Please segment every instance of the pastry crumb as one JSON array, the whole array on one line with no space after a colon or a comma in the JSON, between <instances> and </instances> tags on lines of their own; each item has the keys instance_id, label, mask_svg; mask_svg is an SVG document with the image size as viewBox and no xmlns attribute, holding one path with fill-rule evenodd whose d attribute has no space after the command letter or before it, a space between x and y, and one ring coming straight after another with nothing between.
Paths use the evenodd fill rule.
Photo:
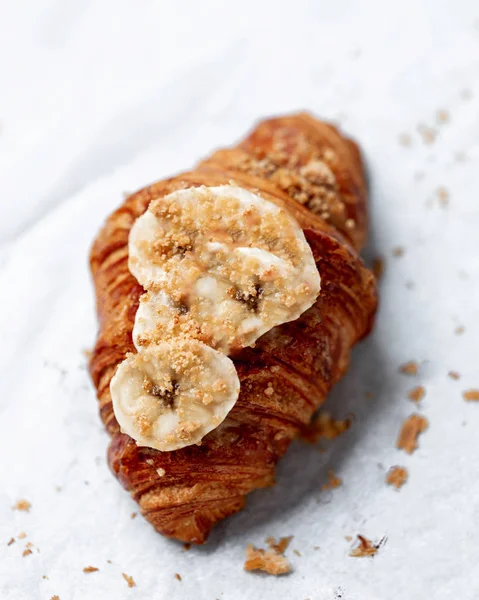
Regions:
<instances>
[{"instance_id":1,"label":"pastry crumb","mask_svg":"<svg viewBox=\"0 0 479 600\"><path fill-rule=\"evenodd\" d=\"M246 559L244 563L244 570L249 571L261 571L271 575L280 575L289 573L291 570L291 566L285 557L273 550L265 550L257 548L251 544L248 544L246 551Z\"/></svg>"},{"instance_id":2,"label":"pastry crumb","mask_svg":"<svg viewBox=\"0 0 479 600\"><path fill-rule=\"evenodd\" d=\"M349 554L349 556L354 557L363 557L372 556L376 555L379 549L383 544L386 538L384 538L377 544L375 544L370 540L363 536L359 534L357 536L358 541L358 545L355 549L354 547Z\"/></svg>"},{"instance_id":3,"label":"pastry crumb","mask_svg":"<svg viewBox=\"0 0 479 600\"><path fill-rule=\"evenodd\" d=\"M12 537L11 537L7 544L7 546L9 546L13 544L14 542L15 544L15 539Z\"/></svg>"},{"instance_id":4,"label":"pastry crumb","mask_svg":"<svg viewBox=\"0 0 479 600\"><path fill-rule=\"evenodd\" d=\"M180 574L179 573L175 573L175 577L178 581L182 581L182 578Z\"/></svg>"},{"instance_id":5,"label":"pastry crumb","mask_svg":"<svg viewBox=\"0 0 479 600\"><path fill-rule=\"evenodd\" d=\"M405 251L404 247L398 246L394 248L393 247L392 254L395 257L401 257L404 255Z\"/></svg>"},{"instance_id":6,"label":"pastry crumb","mask_svg":"<svg viewBox=\"0 0 479 600\"><path fill-rule=\"evenodd\" d=\"M401 365L399 369L401 373L412 376L416 375L419 371L419 365L416 361L412 360L402 365Z\"/></svg>"},{"instance_id":7,"label":"pastry crumb","mask_svg":"<svg viewBox=\"0 0 479 600\"><path fill-rule=\"evenodd\" d=\"M345 540L349 542L352 541L353 538L351 537L353 536L347 535L345 536Z\"/></svg>"},{"instance_id":8,"label":"pastry crumb","mask_svg":"<svg viewBox=\"0 0 479 600\"><path fill-rule=\"evenodd\" d=\"M385 262L383 258L381 257L377 257L373 259L372 264L372 271L374 275L377 280L380 280L384 272L385 266Z\"/></svg>"},{"instance_id":9,"label":"pastry crumb","mask_svg":"<svg viewBox=\"0 0 479 600\"><path fill-rule=\"evenodd\" d=\"M448 122L449 122L450 118L449 113L445 110L438 110L436 114L436 120L438 124L444 124Z\"/></svg>"},{"instance_id":10,"label":"pastry crumb","mask_svg":"<svg viewBox=\"0 0 479 600\"><path fill-rule=\"evenodd\" d=\"M91 566L88 566L83 568L83 573L91 573L99 571L99 569L95 567Z\"/></svg>"},{"instance_id":11,"label":"pastry crumb","mask_svg":"<svg viewBox=\"0 0 479 600\"><path fill-rule=\"evenodd\" d=\"M416 413L411 415L404 421L397 439L397 448L402 449L411 455L417 447L417 439L420 433L424 432L427 428L429 424L427 419Z\"/></svg>"},{"instance_id":12,"label":"pastry crumb","mask_svg":"<svg viewBox=\"0 0 479 600\"><path fill-rule=\"evenodd\" d=\"M460 373L456 371L450 371L449 370L448 375L451 379L458 380L460 379Z\"/></svg>"},{"instance_id":13,"label":"pastry crumb","mask_svg":"<svg viewBox=\"0 0 479 600\"><path fill-rule=\"evenodd\" d=\"M352 423L352 418L350 417L343 420L335 420L328 411L321 411L313 420L308 428L301 433L301 438L306 441L312 443L316 442L322 438L329 440L333 440L349 429Z\"/></svg>"},{"instance_id":14,"label":"pastry crumb","mask_svg":"<svg viewBox=\"0 0 479 600\"><path fill-rule=\"evenodd\" d=\"M269 537L265 540L271 550L276 552L282 555L288 547L290 543L293 538L293 536L280 537L277 543L274 537Z\"/></svg>"},{"instance_id":15,"label":"pastry crumb","mask_svg":"<svg viewBox=\"0 0 479 600\"><path fill-rule=\"evenodd\" d=\"M322 485L322 490L324 491L337 488L341 486L342 484L342 479L336 476L332 470L328 470L328 482Z\"/></svg>"},{"instance_id":16,"label":"pastry crumb","mask_svg":"<svg viewBox=\"0 0 479 600\"><path fill-rule=\"evenodd\" d=\"M442 207L446 207L449 203L449 193L447 189L442 186L438 188L436 193L437 193L439 203Z\"/></svg>"},{"instance_id":17,"label":"pastry crumb","mask_svg":"<svg viewBox=\"0 0 479 600\"><path fill-rule=\"evenodd\" d=\"M50 600L60 600L60 597L57 595L53 595Z\"/></svg>"},{"instance_id":18,"label":"pastry crumb","mask_svg":"<svg viewBox=\"0 0 479 600\"><path fill-rule=\"evenodd\" d=\"M22 556L25 557L31 554L32 554L32 552L31 548L27 548L22 552Z\"/></svg>"},{"instance_id":19,"label":"pastry crumb","mask_svg":"<svg viewBox=\"0 0 479 600\"><path fill-rule=\"evenodd\" d=\"M191 546L191 543L189 542L185 542L183 545L183 549L186 551L190 550Z\"/></svg>"},{"instance_id":20,"label":"pastry crumb","mask_svg":"<svg viewBox=\"0 0 479 600\"><path fill-rule=\"evenodd\" d=\"M387 474L386 479L386 483L393 486L397 489L400 489L406 482L408 478L408 472L405 467L397 466L393 466Z\"/></svg>"},{"instance_id":21,"label":"pastry crumb","mask_svg":"<svg viewBox=\"0 0 479 600\"><path fill-rule=\"evenodd\" d=\"M130 519L135 519L137 515L137 512L132 512L130 516L132 518Z\"/></svg>"},{"instance_id":22,"label":"pastry crumb","mask_svg":"<svg viewBox=\"0 0 479 600\"><path fill-rule=\"evenodd\" d=\"M13 508L15 510L29 512L29 511L31 507L31 503L25 499L21 499L16 502L16 503Z\"/></svg>"},{"instance_id":23,"label":"pastry crumb","mask_svg":"<svg viewBox=\"0 0 479 600\"><path fill-rule=\"evenodd\" d=\"M457 328L456 326L455 333L457 335L461 335L465 332L465 328L462 326L458 326Z\"/></svg>"},{"instance_id":24,"label":"pastry crumb","mask_svg":"<svg viewBox=\"0 0 479 600\"><path fill-rule=\"evenodd\" d=\"M127 583L129 588L136 586L136 584L133 578L125 573L122 573L123 578L124 578Z\"/></svg>"},{"instance_id":25,"label":"pastry crumb","mask_svg":"<svg viewBox=\"0 0 479 600\"><path fill-rule=\"evenodd\" d=\"M408 147L412 144L411 143L412 140L410 135L405 133L403 133L399 135L399 143L403 146Z\"/></svg>"},{"instance_id":26,"label":"pastry crumb","mask_svg":"<svg viewBox=\"0 0 479 600\"><path fill-rule=\"evenodd\" d=\"M413 388L408 392L408 398L413 401L413 402L418 403L423 399L426 393L425 387L421 386L417 386Z\"/></svg>"},{"instance_id":27,"label":"pastry crumb","mask_svg":"<svg viewBox=\"0 0 479 600\"><path fill-rule=\"evenodd\" d=\"M293 553L299 557L303 556L302 555L300 551L296 549L293 549Z\"/></svg>"},{"instance_id":28,"label":"pastry crumb","mask_svg":"<svg viewBox=\"0 0 479 600\"><path fill-rule=\"evenodd\" d=\"M320 549L320 547L318 546L314 546L313 548L315 551Z\"/></svg>"},{"instance_id":29,"label":"pastry crumb","mask_svg":"<svg viewBox=\"0 0 479 600\"><path fill-rule=\"evenodd\" d=\"M23 539L28 535L24 532L20 532L17 537L19 539Z\"/></svg>"},{"instance_id":30,"label":"pastry crumb","mask_svg":"<svg viewBox=\"0 0 479 600\"><path fill-rule=\"evenodd\" d=\"M479 389L468 389L470 390L465 390L463 393L463 398L467 401L479 401Z\"/></svg>"},{"instance_id":31,"label":"pastry crumb","mask_svg":"<svg viewBox=\"0 0 479 600\"><path fill-rule=\"evenodd\" d=\"M437 132L431 127L423 125L419 125L418 128L419 134L421 135L422 139L425 144L430 145L434 143L436 139L437 135Z\"/></svg>"}]
</instances>

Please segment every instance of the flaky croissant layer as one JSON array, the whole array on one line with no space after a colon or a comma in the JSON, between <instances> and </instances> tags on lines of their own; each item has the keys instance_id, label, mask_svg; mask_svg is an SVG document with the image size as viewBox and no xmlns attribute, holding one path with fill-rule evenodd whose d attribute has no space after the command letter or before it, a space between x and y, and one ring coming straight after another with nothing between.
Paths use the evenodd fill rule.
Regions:
<instances>
[{"instance_id":1,"label":"flaky croissant layer","mask_svg":"<svg viewBox=\"0 0 479 600\"><path fill-rule=\"evenodd\" d=\"M333 385L346 372L351 347L370 331L377 301L374 277L364 266L357 254L366 237L366 189L359 149L333 127L304 114L262 121L243 142L233 148L217 151L194 170L154 184L128 197L120 208L111 215L93 245L90 260L96 292L100 327L94 351L90 361L90 372L98 394L101 417L112 438L108 454L109 463L117 478L139 503L142 513L160 533L187 542L203 543L215 523L242 508L250 491L273 484L275 465L299 431L307 425ZM258 339L255 346L237 351L233 356L241 386L239 398L224 422L205 437L200 444L165 453L138 445L127 435L121 433L112 408L110 381L128 352L133 352L132 331L139 300L144 291L128 269L128 239L130 230L138 217L144 213L152 200L157 200L176 190L192 187L225 185L231 183L257 194L289 211L303 229L321 276L321 292L315 304L294 321L275 327Z\"/></svg>"}]
</instances>

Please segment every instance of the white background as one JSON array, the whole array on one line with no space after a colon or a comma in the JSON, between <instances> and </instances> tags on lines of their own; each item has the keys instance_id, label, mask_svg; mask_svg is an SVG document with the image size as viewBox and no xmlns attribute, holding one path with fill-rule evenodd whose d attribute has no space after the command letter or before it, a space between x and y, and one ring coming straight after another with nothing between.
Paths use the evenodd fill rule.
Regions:
<instances>
[{"instance_id":1,"label":"white background","mask_svg":"<svg viewBox=\"0 0 479 600\"><path fill-rule=\"evenodd\" d=\"M0 597L5 600L92 599L198 599L379 600L470 599L479 598L479 443L479 405L463 401L462 390L479 386L477 357L479 333L479 6L473 0L272 2L81 0L4 0L0 5L0 543ZM381 285L381 306L374 334L354 352L351 369L328 403L337 418L351 411L357 416L350 432L327 445L327 453L298 442L279 466L277 486L251 495L246 510L218 526L206 546L185 552L180 545L160 538L142 518L130 519L137 507L111 475L104 459L108 440L101 425L83 353L94 341L96 324L87 261L88 247L106 215L122 201L122 194L189 166L215 147L234 142L258 117L305 108L336 123L362 143L369 168L371 188L371 240L367 257L384 255L387 265ZM287 554L295 571L279 579L241 571L246 543L261 545L266 536L295 535ZM394 448L401 421L417 409L407 397L407 390L421 382L428 391L418 410L431 421L412 457ZM361 533L375 541L388 536L375 558L350 558L346 536ZM383 483L388 468L396 463L408 467L410 480L399 492ZM413 379L397 372L400 364L412 358L422 362L421 374ZM343 486L327 493L320 490L331 468L343 479ZM418 127L433 127L437 134L434 144L426 144ZM32 502L30 513L11 511L19 497ZM441 206L436 192L441 185L449 191L449 206ZM137 586L129 590L120 573L134 576ZM8 540L24 530L28 537L7 547ZM448 111L448 123L436 124L438 110ZM27 541L34 543L32 555L21 557ZM450 368L462 373L459 382L447 377ZM89 564L101 569L92 575L81 572ZM406 248L400 259L391 254L397 245ZM412 144L405 148L398 139L409 134Z\"/></svg>"}]
</instances>

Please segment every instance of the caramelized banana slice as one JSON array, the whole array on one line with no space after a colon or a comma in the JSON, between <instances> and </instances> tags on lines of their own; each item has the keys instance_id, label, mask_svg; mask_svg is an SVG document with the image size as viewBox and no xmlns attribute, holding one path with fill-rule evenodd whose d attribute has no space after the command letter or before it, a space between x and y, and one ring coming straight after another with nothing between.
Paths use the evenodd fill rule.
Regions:
<instances>
[{"instance_id":1,"label":"caramelized banana slice","mask_svg":"<svg viewBox=\"0 0 479 600\"><path fill-rule=\"evenodd\" d=\"M240 385L236 370L231 360L223 354L198 341L185 338L150 346L137 354L131 354L119 365L110 385L115 415L122 431L130 436L141 446L148 446L163 451L169 451L200 442L203 437L223 421L238 398Z\"/></svg>"},{"instance_id":2,"label":"caramelized banana slice","mask_svg":"<svg viewBox=\"0 0 479 600\"><path fill-rule=\"evenodd\" d=\"M152 203L144 215L138 218L131 231L129 242L129 269L148 291L140 304L133 333L137 349L183 333L201 340L228 353L233 349L251 345L263 334L275 326L297 318L314 303L320 289L320 278L309 246L299 225L287 212L259 196L236 186L230 185L209 188L203 187L177 191Z\"/></svg>"}]
</instances>

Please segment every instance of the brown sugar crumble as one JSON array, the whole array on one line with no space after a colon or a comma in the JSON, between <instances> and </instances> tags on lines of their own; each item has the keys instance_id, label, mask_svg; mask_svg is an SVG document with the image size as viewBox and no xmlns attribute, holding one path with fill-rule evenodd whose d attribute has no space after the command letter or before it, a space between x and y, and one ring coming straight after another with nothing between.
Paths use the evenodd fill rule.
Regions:
<instances>
[{"instance_id":1,"label":"brown sugar crumble","mask_svg":"<svg viewBox=\"0 0 479 600\"><path fill-rule=\"evenodd\" d=\"M470 389L463 392L463 398L467 401L479 401L479 389Z\"/></svg>"},{"instance_id":2,"label":"brown sugar crumble","mask_svg":"<svg viewBox=\"0 0 479 600\"><path fill-rule=\"evenodd\" d=\"M399 369L401 373L412 376L417 375L417 374L419 370L419 364L415 361L413 360L401 365Z\"/></svg>"},{"instance_id":3,"label":"brown sugar crumble","mask_svg":"<svg viewBox=\"0 0 479 600\"><path fill-rule=\"evenodd\" d=\"M99 571L99 569L95 567L91 566L88 566L83 568L83 573L91 573Z\"/></svg>"},{"instance_id":4,"label":"brown sugar crumble","mask_svg":"<svg viewBox=\"0 0 479 600\"><path fill-rule=\"evenodd\" d=\"M268 550L268 551L254 547L252 544L248 544L246 551L246 559L244 563L244 571L253 571L258 570L273 575L280 575L289 573L291 570L291 566L285 557L273 550Z\"/></svg>"},{"instance_id":5,"label":"brown sugar crumble","mask_svg":"<svg viewBox=\"0 0 479 600\"><path fill-rule=\"evenodd\" d=\"M451 379L458 380L460 379L460 373L456 371L450 371L449 370L448 375Z\"/></svg>"},{"instance_id":6,"label":"brown sugar crumble","mask_svg":"<svg viewBox=\"0 0 479 600\"><path fill-rule=\"evenodd\" d=\"M413 402L418 403L423 399L426 393L425 387L421 386L417 386L413 388L408 392L408 398L413 401Z\"/></svg>"},{"instance_id":7,"label":"brown sugar crumble","mask_svg":"<svg viewBox=\"0 0 479 600\"><path fill-rule=\"evenodd\" d=\"M31 503L25 499L21 499L16 502L16 503L13 508L15 510L29 512L29 511L31 507Z\"/></svg>"},{"instance_id":8,"label":"brown sugar crumble","mask_svg":"<svg viewBox=\"0 0 479 600\"><path fill-rule=\"evenodd\" d=\"M354 557L363 557L374 556L378 551L381 546L384 543L385 539L384 537L378 544L373 544L373 542L363 536L358 534L357 536L358 542L358 546L350 551L349 556Z\"/></svg>"},{"instance_id":9,"label":"brown sugar crumble","mask_svg":"<svg viewBox=\"0 0 479 600\"><path fill-rule=\"evenodd\" d=\"M405 467L397 466L393 466L387 474L386 479L386 484L393 486L397 489L400 489L406 482L408 478L408 472Z\"/></svg>"},{"instance_id":10,"label":"brown sugar crumble","mask_svg":"<svg viewBox=\"0 0 479 600\"><path fill-rule=\"evenodd\" d=\"M182 578L180 574L179 573L175 573L175 577L178 581L182 581Z\"/></svg>"},{"instance_id":11,"label":"brown sugar crumble","mask_svg":"<svg viewBox=\"0 0 479 600\"><path fill-rule=\"evenodd\" d=\"M129 576L125 573L122 573L123 578L124 578L127 583L129 588L136 586L136 584L133 578L134 577Z\"/></svg>"},{"instance_id":12,"label":"brown sugar crumble","mask_svg":"<svg viewBox=\"0 0 479 600\"><path fill-rule=\"evenodd\" d=\"M380 280L384 272L385 265L385 261L382 257L378 257L373 259L372 264L372 271L374 275L377 280Z\"/></svg>"},{"instance_id":13,"label":"brown sugar crumble","mask_svg":"<svg viewBox=\"0 0 479 600\"><path fill-rule=\"evenodd\" d=\"M429 424L426 418L418 414L411 414L404 422L399 433L397 441L397 448L402 449L411 455L417 447L417 439L420 433L424 432L427 428Z\"/></svg>"},{"instance_id":14,"label":"brown sugar crumble","mask_svg":"<svg viewBox=\"0 0 479 600\"><path fill-rule=\"evenodd\" d=\"M328 470L328 482L322 485L322 490L324 491L337 488L341 486L342 484L342 479L336 476L332 470Z\"/></svg>"},{"instance_id":15,"label":"brown sugar crumble","mask_svg":"<svg viewBox=\"0 0 479 600\"><path fill-rule=\"evenodd\" d=\"M333 440L349 429L352 423L352 418L350 417L343 420L335 420L329 412L323 411L316 416L308 428L302 432L301 437L304 441L314 443L321 439Z\"/></svg>"}]
</instances>

